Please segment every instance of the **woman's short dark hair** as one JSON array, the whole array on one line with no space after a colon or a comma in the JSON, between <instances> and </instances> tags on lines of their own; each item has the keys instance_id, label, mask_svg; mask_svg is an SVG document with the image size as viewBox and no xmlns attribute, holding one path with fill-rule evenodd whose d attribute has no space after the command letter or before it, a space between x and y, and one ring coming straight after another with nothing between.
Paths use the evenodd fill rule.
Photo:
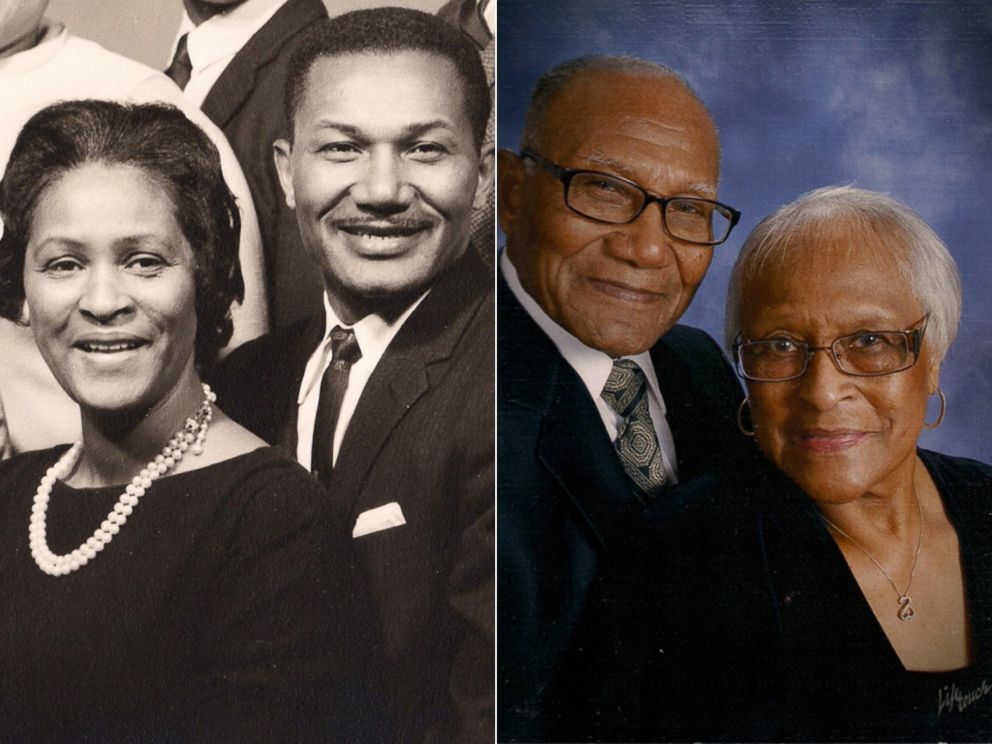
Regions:
<instances>
[{"instance_id":1,"label":"woman's short dark hair","mask_svg":"<svg viewBox=\"0 0 992 744\"><path fill-rule=\"evenodd\" d=\"M4 220L0 242L0 315L15 321L21 317L25 296L23 280L24 261L34 212L43 194L70 171L89 163L135 167L163 188L171 201L176 219L193 252L197 326L195 357L199 367L210 365L232 334L231 303L243 299L244 285L239 262L240 214L235 198L224 181L218 151L208 137L177 108L162 104L128 105L94 99L53 104L34 115L19 133L0 187L0 219Z\"/></svg>"}]
</instances>

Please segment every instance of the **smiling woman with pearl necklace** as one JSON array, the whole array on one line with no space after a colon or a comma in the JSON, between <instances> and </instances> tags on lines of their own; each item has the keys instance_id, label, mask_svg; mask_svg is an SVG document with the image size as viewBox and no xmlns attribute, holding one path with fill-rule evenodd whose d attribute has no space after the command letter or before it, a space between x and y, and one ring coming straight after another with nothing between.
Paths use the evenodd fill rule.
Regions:
<instances>
[{"instance_id":1,"label":"smiling woman with pearl necklace","mask_svg":"<svg viewBox=\"0 0 992 744\"><path fill-rule=\"evenodd\" d=\"M237 261L239 210L222 179L216 152L203 133L172 107L82 101L52 106L36 115L22 130L0 188L0 313L29 324L43 356L62 387L81 406L82 440L70 446L22 454L0 464L0 583L6 588L0 618L6 636L0 647L0 741L325 741L329 730L349 741L370 735L363 717L375 664L345 525L323 516L316 534L322 491L303 469L227 418L200 374L231 335L230 305L244 293Z\"/></svg>"}]
</instances>

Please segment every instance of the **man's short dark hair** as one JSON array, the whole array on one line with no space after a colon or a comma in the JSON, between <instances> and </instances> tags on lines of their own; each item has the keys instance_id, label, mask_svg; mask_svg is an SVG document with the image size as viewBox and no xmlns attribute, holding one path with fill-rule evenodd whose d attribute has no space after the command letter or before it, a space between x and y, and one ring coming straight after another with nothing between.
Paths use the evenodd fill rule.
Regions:
<instances>
[{"instance_id":1,"label":"man's short dark hair","mask_svg":"<svg viewBox=\"0 0 992 744\"><path fill-rule=\"evenodd\" d=\"M388 54L407 51L420 51L449 59L465 85L463 91L466 112L471 123L474 142L480 146L484 139L491 106L488 83L478 50L471 40L456 28L435 16L406 8L384 7L352 12L318 22L309 28L301 38L290 60L286 82L285 106L291 134L296 112L303 98L309 72L318 58L350 54Z\"/></svg>"},{"instance_id":2,"label":"man's short dark hair","mask_svg":"<svg viewBox=\"0 0 992 744\"><path fill-rule=\"evenodd\" d=\"M0 216L4 225L0 241L0 316L16 321L20 318L25 297L23 271L32 218L42 195L69 172L90 163L136 167L166 192L181 230L191 247L194 260L195 306L197 321L195 356L198 366L208 366L231 337L233 325L229 309L233 301L243 299L244 285L239 262L240 216L236 200L224 181L218 151L209 138L176 107L160 104L126 105L100 100L83 100L54 104L33 115L19 134L0 185Z\"/></svg>"}]
</instances>

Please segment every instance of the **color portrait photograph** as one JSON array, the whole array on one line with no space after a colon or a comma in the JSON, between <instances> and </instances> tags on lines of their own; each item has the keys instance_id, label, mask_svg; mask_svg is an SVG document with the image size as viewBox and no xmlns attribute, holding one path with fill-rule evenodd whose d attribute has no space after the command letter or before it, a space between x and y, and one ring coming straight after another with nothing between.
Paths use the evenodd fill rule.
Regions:
<instances>
[{"instance_id":1,"label":"color portrait photograph","mask_svg":"<svg viewBox=\"0 0 992 744\"><path fill-rule=\"evenodd\" d=\"M497 683L498 741L984 741L992 734L992 372L991 259L986 248L992 214L982 203L992 184L992 13L980 2L919 2L691 3L656 0L622 2L501 0L498 26L497 279Z\"/></svg>"},{"instance_id":2,"label":"color portrait photograph","mask_svg":"<svg viewBox=\"0 0 992 744\"><path fill-rule=\"evenodd\" d=\"M495 3L488 0L112 0L0 0L0 545L1 623L0 741L21 743L286 742L493 742L495 726L495 463L494 156Z\"/></svg>"}]
</instances>

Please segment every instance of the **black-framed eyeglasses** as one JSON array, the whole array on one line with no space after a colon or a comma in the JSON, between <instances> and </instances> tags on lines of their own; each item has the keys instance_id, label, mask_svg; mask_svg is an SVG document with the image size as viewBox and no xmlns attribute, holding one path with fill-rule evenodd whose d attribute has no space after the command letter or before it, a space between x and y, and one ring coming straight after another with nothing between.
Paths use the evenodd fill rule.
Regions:
<instances>
[{"instance_id":1,"label":"black-framed eyeglasses","mask_svg":"<svg viewBox=\"0 0 992 744\"><path fill-rule=\"evenodd\" d=\"M635 221L651 203L657 203L661 209L663 230L671 237L696 244L714 246L724 242L740 218L741 212L729 206L709 199L690 197L666 198L651 194L634 182L625 178L600 172L563 167L526 148L519 157L531 160L560 179L564 186L565 203L574 212L590 219L611 224L626 224Z\"/></svg>"},{"instance_id":2,"label":"black-framed eyeglasses","mask_svg":"<svg viewBox=\"0 0 992 744\"><path fill-rule=\"evenodd\" d=\"M817 347L785 337L778 337L749 341L736 341L733 348L737 370L744 379L762 382L788 381L801 377L807 371L811 358L816 351L827 351L837 369L843 373L856 376L882 376L912 368L918 360L929 317L929 313L906 331L863 331L837 338L830 345Z\"/></svg>"}]
</instances>

